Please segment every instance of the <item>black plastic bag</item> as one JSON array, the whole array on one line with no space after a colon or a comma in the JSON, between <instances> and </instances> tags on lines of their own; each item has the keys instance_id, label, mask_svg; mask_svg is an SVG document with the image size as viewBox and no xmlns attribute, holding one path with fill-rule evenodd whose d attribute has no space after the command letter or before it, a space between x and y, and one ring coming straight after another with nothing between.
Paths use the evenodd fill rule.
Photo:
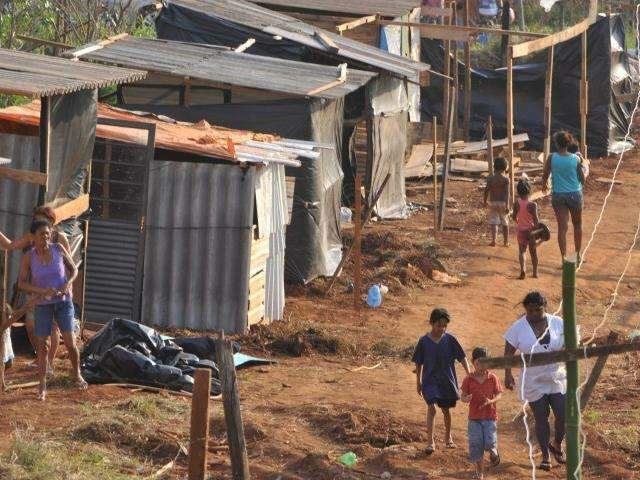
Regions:
<instances>
[{"instance_id":1,"label":"black plastic bag","mask_svg":"<svg viewBox=\"0 0 640 480\"><path fill-rule=\"evenodd\" d=\"M195 355L201 359L216 361L215 339L212 337L177 337L172 341L186 352ZM240 344L237 342L233 342L233 353L238 353L240 350Z\"/></svg>"}]
</instances>

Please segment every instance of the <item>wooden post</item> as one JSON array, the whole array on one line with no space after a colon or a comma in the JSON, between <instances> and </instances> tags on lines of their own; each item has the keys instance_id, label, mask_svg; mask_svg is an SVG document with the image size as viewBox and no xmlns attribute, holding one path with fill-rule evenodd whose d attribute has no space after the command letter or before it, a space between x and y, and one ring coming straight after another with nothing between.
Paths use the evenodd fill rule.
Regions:
<instances>
[{"instance_id":1,"label":"wooden post","mask_svg":"<svg viewBox=\"0 0 640 480\"><path fill-rule=\"evenodd\" d=\"M51 97L42 97L41 102L40 129L40 172L45 174L49 173L50 152L51 130ZM49 178L47 174L47 180L46 185L40 186L38 192L38 205L43 205L46 201L46 193L48 190Z\"/></svg>"},{"instance_id":2,"label":"wooden post","mask_svg":"<svg viewBox=\"0 0 640 480\"><path fill-rule=\"evenodd\" d=\"M553 69L554 47L553 45L547 49L547 66L545 80L544 112L544 126L545 130L544 147L544 160L551 154L551 134L552 112L552 99Z\"/></svg>"},{"instance_id":3,"label":"wooden post","mask_svg":"<svg viewBox=\"0 0 640 480\"><path fill-rule=\"evenodd\" d=\"M7 320L7 300L8 270L8 257L9 253L7 249L3 251L2 284L2 306L1 319L2 323L0 326L0 389L4 390L5 386L5 381L4 376L5 372L4 357L5 350L4 335L4 330Z\"/></svg>"},{"instance_id":4,"label":"wooden post","mask_svg":"<svg viewBox=\"0 0 640 480\"><path fill-rule=\"evenodd\" d=\"M209 401L211 378L211 369L198 369L195 370L191 414L190 437L188 468L188 480L204 480L206 475L207 455L207 447L209 432Z\"/></svg>"},{"instance_id":5,"label":"wooden post","mask_svg":"<svg viewBox=\"0 0 640 480\"><path fill-rule=\"evenodd\" d=\"M511 6L509 1L505 0L503 3L503 8L502 12L501 25L502 30L510 30L510 10ZM501 38L501 58L502 62L506 62L510 41L509 34L504 34Z\"/></svg>"},{"instance_id":6,"label":"wooden post","mask_svg":"<svg viewBox=\"0 0 640 480\"><path fill-rule=\"evenodd\" d=\"M606 354L598 357L587 381L581 393L580 406L581 411L584 411L588 403L594 388L607 362L609 355ZM608 337L608 343L614 343L617 338L617 334L612 331Z\"/></svg>"},{"instance_id":7,"label":"wooden post","mask_svg":"<svg viewBox=\"0 0 640 480\"><path fill-rule=\"evenodd\" d=\"M434 116L432 120L432 127L433 149L432 159L433 171L433 206L434 234L434 239L437 239L438 235L438 204L437 181L438 172L437 151L437 118Z\"/></svg>"},{"instance_id":8,"label":"wooden post","mask_svg":"<svg viewBox=\"0 0 640 480\"><path fill-rule=\"evenodd\" d=\"M219 338L216 342L216 358L220 374L225 421L232 469L232 479L237 480L246 480L250 479L249 466L240 405L240 401L235 368L233 360L232 343L228 340Z\"/></svg>"},{"instance_id":9,"label":"wooden post","mask_svg":"<svg viewBox=\"0 0 640 480\"><path fill-rule=\"evenodd\" d=\"M456 94L456 102L452 104L454 113L453 120L452 138L457 138L458 124L458 102L460 89L459 72L459 66L458 62L459 58L458 42L456 40L453 44L453 69L454 87ZM452 3L452 24L457 26L457 11L455 2Z\"/></svg>"},{"instance_id":10,"label":"wooden post","mask_svg":"<svg viewBox=\"0 0 640 480\"><path fill-rule=\"evenodd\" d=\"M110 172L112 156L112 145L110 139L105 139L105 150L103 170L102 197L105 199L102 203L102 218L110 218Z\"/></svg>"},{"instance_id":11,"label":"wooden post","mask_svg":"<svg viewBox=\"0 0 640 480\"><path fill-rule=\"evenodd\" d=\"M507 51L507 80L506 97L507 105L507 126L508 148L509 173L510 183L510 192L509 203L512 204L515 198L515 176L514 153L513 130L513 119L514 115L513 110L513 66L512 47L509 47Z\"/></svg>"},{"instance_id":12,"label":"wooden post","mask_svg":"<svg viewBox=\"0 0 640 480\"><path fill-rule=\"evenodd\" d=\"M443 231L446 205L446 200L448 177L450 166L450 145L452 141L453 119L454 110L453 105L457 100L457 93L454 87L450 87L450 104L448 110L449 114L446 125L444 161L443 170L443 174L440 197L438 229Z\"/></svg>"},{"instance_id":13,"label":"wooden post","mask_svg":"<svg viewBox=\"0 0 640 480\"><path fill-rule=\"evenodd\" d=\"M584 157L588 159L587 132L588 100L587 60L587 31L583 32L581 37L582 41L581 56L581 73L580 96L581 133L581 151Z\"/></svg>"},{"instance_id":14,"label":"wooden post","mask_svg":"<svg viewBox=\"0 0 640 480\"><path fill-rule=\"evenodd\" d=\"M567 379L565 428L566 432L567 470L567 479L580 479L580 407L577 393L579 384L578 361L566 361ZM564 334L565 348L573 350L577 349L576 302L576 268L577 260L575 255L570 258L563 259L563 273L562 277Z\"/></svg>"},{"instance_id":15,"label":"wooden post","mask_svg":"<svg viewBox=\"0 0 640 480\"><path fill-rule=\"evenodd\" d=\"M85 301L86 287L87 261L89 226L90 220L86 219L84 223L84 232L82 262L82 290L81 307L80 330L80 338L84 339L84 328L86 321ZM91 192L92 170L92 159L90 159L87 169L86 187L86 191L89 196Z\"/></svg>"},{"instance_id":16,"label":"wooden post","mask_svg":"<svg viewBox=\"0 0 640 480\"><path fill-rule=\"evenodd\" d=\"M489 115L487 121L486 131L487 141L487 154L488 170L490 175L494 175L494 165L493 140L492 121L492 117L493 116Z\"/></svg>"},{"instance_id":17,"label":"wooden post","mask_svg":"<svg viewBox=\"0 0 640 480\"><path fill-rule=\"evenodd\" d=\"M471 80L471 46L469 38L465 43L464 51L465 59L465 92L464 117L463 121L464 141L470 141L470 128L471 106L472 85ZM470 22L469 0L465 0L464 17L464 25L468 27Z\"/></svg>"},{"instance_id":18,"label":"wooden post","mask_svg":"<svg viewBox=\"0 0 640 480\"><path fill-rule=\"evenodd\" d=\"M442 115L441 119L444 126L448 120L448 109L450 104L449 99L450 92L449 85L445 79L443 82L443 102ZM444 75L450 78L451 68L451 40L444 40L444 56L443 60L444 64ZM445 18L445 24L450 25L453 18L449 16ZM453 10L453 6L449 3L449 7Z\"/></svg>"},{"instance_id":19,"label":"wooden post","mask_svg":"<svg viewBox=\"0 0 640 480\"><path fill-rule=\"evenodd\" d=\"M355 203L354 226L354 280L354 308L360 311L361 303L360 295L362 290L361 281L361 211L362 207L361 188L361 178L360 173L356 173L355 184Z\"/></svg>"}]
</instances>

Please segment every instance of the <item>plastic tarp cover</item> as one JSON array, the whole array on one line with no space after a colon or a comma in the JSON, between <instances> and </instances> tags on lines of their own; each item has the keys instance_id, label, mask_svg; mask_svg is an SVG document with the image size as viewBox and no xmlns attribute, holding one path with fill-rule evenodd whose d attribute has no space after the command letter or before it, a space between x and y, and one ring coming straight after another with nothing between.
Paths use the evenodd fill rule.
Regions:
<instances>
[{"instance_id":1,"label":"plastic tarp cover","mask_svg":"<svg viewBox=\"0 0 640 480\"><path fill-rule=\"evenodd\" d=\"M306 140L331 145L334 149L322 149L320 159L302 159L302 167L286 168L286 177L296 177L291 221L286 230L285 271L285 280L294 283L307 283L319 276L332 275L340 262L342 253L342 244L339 225L342 182L341 155L344 100L306 99L292 99L268 102L209 105L191 105L187 108L176 106L135 104L136 98L130 95L126 100L134 103L122 106L129 109L149 111L153 113L165 115L180 121L197 122L204 119L215 125L274 134L291 139Z\"/></svg>"},{"instance_id":2,"label":"plastic tarp cover","mask_svg":"<svg viewBox=\"0 0 640 480\"><path fill-rule=\"evenodd\" d=\"M191 391L193 387L193 379L191 375L195 368L207 367L212 369L211 394L220 394L220 385L217 367L210 361L202 360L195 355L188 353L172 341L164 339L156 330L133 321L119 318L114 318L93 337L85 345L81 353L81 367L83 376L89 383L129 383L170 389Z\"/></svg>"},{"instance_id":3,"label":"plastic tarp cover","mask_svg":"<svg viewBox=\"0 0 640 480\"><path fill-rule=\"evenodd\" d=\"M278 57L293 60L310 60L311 54L307 48L299 44L285 39L277 40L271 35L242 26L211 15L206 15L182 6L177 5L172 2L166 2L164 6L156 20L156 30L158 38L162 39L205 44L226 46L235 48L243 43L249 38L253 38L257 41L251 48L252 54Z\"/></svg>"},{"instance_id":4,"label":"plastic tarp cover","mask_svg":"<svg viewBox=\"0 0 640 480\"><path fill-rule=\"evenodd\" d=\"M624 25L620 16L601 16L595 24L590 27L587 34L588 48L589 111L587 124L589 156L606 156L611 140L622 137L626 132L630 112L627 105L618 103L612 94L620 68L629 71L627 54L612 53L612 44L624 44ZM556 45L554 56L552 111L552 132L564 128L578 137L580 132L579 91L581 68L581 37ZM529 146L542 151L544 136L544 94L546 65L543 53L538 63L517 64L514 68L514 124L517 132L527 132L530 138ZM506 69L493 70L472 70L472 115L470 126L474 138L482 138L485 132L486 120L491 114L494 124L494 135L506 136ZM441 115L442 101L442 85L440 80L434 77L431 87L422 88L422 112L428 118ZM442 72L442 48L440 42L422 38L422 59ZM461 95L458 111L463 112L464 99ZM464 65L459 63L460 74L464 76Z\"/></svg>"},{"instance_id":5,"label":"plastic tarp cover","mask_svg":"<svg viewBox=\"0 0 640 480\"><path fill-rule=\"evenodd\" d=\"M406 86L403 80L387 75L381 75L368 83L366 87L370 100L370 104L374 115L390 114L407 111L409 110L409 101Z\"/></svg>"},{"instance_id":6,"label":"plastic tarp cover","mask_svg":"<svg viewBox=\"0 0 640 480\"><path fill-rule=\"evenodd\" d=\"M407 218L406 198L404 172L404 158L406 146L407 133L408 113L402 112L391 115L373 116L373 160L371 177L371 192L378 192L386 175L390 173L390 178L375 207L376 214L382 219L402 219Z\"/></svg>"}]
</instances>

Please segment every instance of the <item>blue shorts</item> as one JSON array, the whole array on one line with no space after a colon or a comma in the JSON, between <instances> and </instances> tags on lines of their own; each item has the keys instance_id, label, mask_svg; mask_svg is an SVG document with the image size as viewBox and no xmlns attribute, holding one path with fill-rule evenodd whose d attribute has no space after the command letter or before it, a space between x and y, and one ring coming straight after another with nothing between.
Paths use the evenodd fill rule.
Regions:
<instances>
[{"instance_id":1,"label":"blue shorts","mask_svg":"<svg viewBox=\"0 0 640 480\"><path fill-rule=\"evenodd\" d=\"M558 207L564 206L573 211L579 210L583 209L584 202L582 190L577 192L563 193L552 193L552 206L557 208Z\"/></svg>"},{"instance_id":2,"label":"blue shorts","mask_svg":"<svg viewBox=\"0 0 640 480\"><path fill-rule=\"evenodd\" d=\"M34 334L38 337L47 337L51 335L52 327L54 319L62 333L73 331L74 319L74 308L72 300L64 300L55 303L36 306L34 310L35 321L34 326Z\"/></svg>"},{"instance_id":3,"label":"blue shorts","mask_svg":"<svg viewBox=\"0 0 640 480\"><path fill-rule=\"evenodd\" d=\"M485 451L493 451L497 454L497 422L494 420L474 420L468 419L468 436L469 458L471 462L476 463L482 459Z\"/></svg>"}]
</instances>

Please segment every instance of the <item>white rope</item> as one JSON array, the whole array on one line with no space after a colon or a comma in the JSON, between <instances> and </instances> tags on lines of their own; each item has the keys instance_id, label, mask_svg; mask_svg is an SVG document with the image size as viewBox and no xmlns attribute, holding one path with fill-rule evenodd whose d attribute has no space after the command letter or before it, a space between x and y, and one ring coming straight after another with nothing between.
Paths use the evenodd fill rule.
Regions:
<instances>
[{"instance_id":1,"label":"white rope","mask_svg":"<svg viewBox=\"0 0 640 480\"><path fill-rule=\"evenodd\" d=\"M609 187L599 214L594 226L589 240L583 252L576 272L580 270L585 260L586 255L594 241L598 228L602 221L611 195L616 182L615 181L627 149L623 146L622 150L612 176ZM603 319L596 327L588 343L592 342L597 332L606 322L608 314L615 303L619 288L631 262L633 251L640 233L640 212L638 218L638 226L631 246L629 250L626 264L612 294L612 300L604 312ZM523 420L526 432L526 438L529 448L529 456L532 467L532 479L536 480L536 467L533 458L533 443L531 442L526 409L528 403L525 399L522 410L524 414ZM587 438L582 428L582 412L578 410L581 437L583 441L581 447L579 464L572 476L576 478L584 460L584 453L586 448ZM630 116L628 128L622 143L626 144L630 138L634 118L638 110L640 99L640 91L636 97L633 111ZM637 45L640 45L640 2L636 7L636 35ZM524 355L521 351L521 356L523 364L521 394L524 400L524 385L526 381L526 364ZM539 344L539 340L547 334L549 329L549 324L544 332L535 342L529 354L533 354L535 348ZM579 405L579 394L586 383L588 375L585 375L585 381L576 389L576 400ZM640 47L635 51L640 65ZM554 314L558 314L562 308L562 300ZM586 342L583 346L586 360Z\"/></svg>"}]
</instances>

